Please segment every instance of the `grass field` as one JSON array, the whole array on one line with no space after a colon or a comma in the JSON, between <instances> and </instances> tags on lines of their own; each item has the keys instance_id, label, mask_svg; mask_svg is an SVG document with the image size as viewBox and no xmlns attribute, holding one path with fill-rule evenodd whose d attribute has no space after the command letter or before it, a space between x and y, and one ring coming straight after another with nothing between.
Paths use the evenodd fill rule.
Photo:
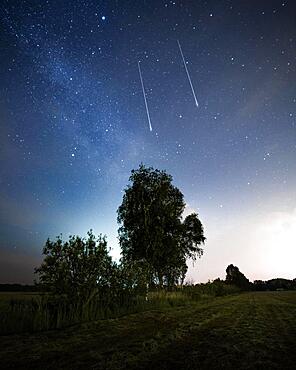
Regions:
<instances>
[{"instance_id":1,"label":"grass field","mask_svg":"<svg viewBox=\"0 0 296 370\"><path fill-rule=\"evenodd\" d=\"M238 295L216 298L207 301L193 302L189 305L147 311L122 317L117 319L103 320L59 330L48 331L36 334L25 334L4 336L0 337L0 369L149 369L291 369L296 369L296 292L253 292Z\"/></svg>"}]
</instances>

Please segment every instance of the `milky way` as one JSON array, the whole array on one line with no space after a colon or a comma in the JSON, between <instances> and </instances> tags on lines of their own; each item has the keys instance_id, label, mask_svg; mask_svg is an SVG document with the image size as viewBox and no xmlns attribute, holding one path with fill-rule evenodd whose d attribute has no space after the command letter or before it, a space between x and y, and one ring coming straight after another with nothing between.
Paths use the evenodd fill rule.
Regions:
<instances>
[{"instance_id":1,"label":"milky way","mask_svg":"<svg viewBox=\"0 0 296 370\"><path fill-rule=\"evenodd\" d=\"M85 233L91 227L97 233L106 233L114 256L118 259L116 212L131 171L141 163L167 170L184 194L188 209L199 212L208 240L202 260L198 263L195 278L207 280L223 273L228 262L237 265L248 275L257 277L252 260L261 261L261 271L269 271L262 256L268 255L268 248L252 242L253 231L250 222L260 216L269 220L271 214L292 215L296 206L296 149L295 116L296 112L295 67L296 34L294 1L135 1L39 1L35 0L13 1L3 0L1 4L0 47L0 141L1 154L0 185L0 259L5 262L0 267L0 280L30 281L34 265L38 262L44 240L60 233ZM144 97L149 105L149 112L145 108L137 63L140 59L145 85ZM150 114L153 129L149 130L146 112ZM293 256L287 252L285 256L291 260ZM177 39L183 48L178 50Z\"/></svg>"}]
</instances>

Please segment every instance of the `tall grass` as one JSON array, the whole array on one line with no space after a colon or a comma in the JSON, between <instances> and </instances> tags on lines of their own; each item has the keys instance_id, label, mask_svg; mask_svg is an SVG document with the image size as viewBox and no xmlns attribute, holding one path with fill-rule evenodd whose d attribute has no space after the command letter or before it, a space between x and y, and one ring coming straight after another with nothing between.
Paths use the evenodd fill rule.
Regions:
<instances>
[{"instance_id":1,"label":"tall grass","mask_svg":"<svg viewBox=\"0 0 296 370\"><path fill-rule=\"evenodd\" d=\"M89 321L116 317L144 309L147 305L145 297L139 296L132 296L128 294L122 295L112 301L103 297L94 298L89 303L79 302L73 302L65 297L61 296L58 297L49 295L35 295L30 299L27 297L14 297L7 300L3 300L0 304L0 334L5 334L25 332L31 332L54 329L58 329L75 324Z\"/></svg>"},{"instance_id":2,"label":"tall grass","mask_svg":"<svg viewBox=\"0 0 296 370\"><path fill-rule=\"evenodd\" d=\"M84 322L103 319L112 318L149 309L158 309L192 304L195 302L229 294L239 293L239 291L236 287L224 284L223 282L212 282L214 283L201 284L193 286L186 286L170 291L163 289L149 292L147 296L143 295L137 295L130 291L107 292L87 303L81 302L73 302L64 296L52 296L48 294L34 294L31 296L14 293L12 296L7 295L0 297L0 334L7 334L25 332L33 332L54 329L58 329Z\"/></svg>"}]
</instances>

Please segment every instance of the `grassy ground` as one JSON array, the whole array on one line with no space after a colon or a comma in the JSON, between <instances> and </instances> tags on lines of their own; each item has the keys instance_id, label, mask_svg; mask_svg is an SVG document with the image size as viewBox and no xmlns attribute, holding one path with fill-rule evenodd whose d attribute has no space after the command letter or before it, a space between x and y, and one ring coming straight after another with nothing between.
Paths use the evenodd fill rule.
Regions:
<instances>
[{"instance_id":1,"label":"grassy ground","mask_svg":"<svg viewBox=\"0 0 296 370\"><path fill-rule=\"evenodd\" d=\"M0 336L0 369L150 369L175 370L190 369L296 369L296 292L255 292L238 295L218 298L193 303L189 305L148 311L110 320L104 320L73 327L59 331L49 331L37 334Z\"/></svg>"}]
</instances>

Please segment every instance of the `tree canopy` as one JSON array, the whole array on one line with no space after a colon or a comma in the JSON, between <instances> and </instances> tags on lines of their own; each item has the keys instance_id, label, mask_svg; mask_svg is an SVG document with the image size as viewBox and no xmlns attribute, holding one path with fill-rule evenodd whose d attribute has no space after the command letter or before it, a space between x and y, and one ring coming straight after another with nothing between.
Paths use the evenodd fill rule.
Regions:
<instances>
[{"instance_id":1,"label":"tree canopy","mask_svg":"<svg viewBox=\"0 0 296 370\"><path fill-rule=\"evenodd\" d=\"M122 203L118 209L119 237L120 244L122 249L123 262L138 261L146 264L150 283L173 285L179 280L183 280L187 271L186 258L195 259L203 254L201 246L205 240L202 224L195 213L187 216L183 222L182 217L185 206L184 197L180 190L172 184L172 176L163 171L140 165L137 170L131 170L130 183L125 190Z\"/></svg>"},{"instance_id":2,"label":"tree canopy","mask_svg":"<svg viewBox=\"0 0 296 370\"><path fill-rule=\"evenodd\" d=\"M100 234L97 238L90 230L87 238L82 238L78 236L70 236L68 241L64 243L60 235L54 242L48 239L43 249L44 259L40 267L35 269L35 273L39 276L39 283L43 288L56 294L63 294L74 299L87 302L97 293L99 288L110 285L114 270L114 266L111 256L108 254L106 238Z\"/></svg>"}]
</instances>

